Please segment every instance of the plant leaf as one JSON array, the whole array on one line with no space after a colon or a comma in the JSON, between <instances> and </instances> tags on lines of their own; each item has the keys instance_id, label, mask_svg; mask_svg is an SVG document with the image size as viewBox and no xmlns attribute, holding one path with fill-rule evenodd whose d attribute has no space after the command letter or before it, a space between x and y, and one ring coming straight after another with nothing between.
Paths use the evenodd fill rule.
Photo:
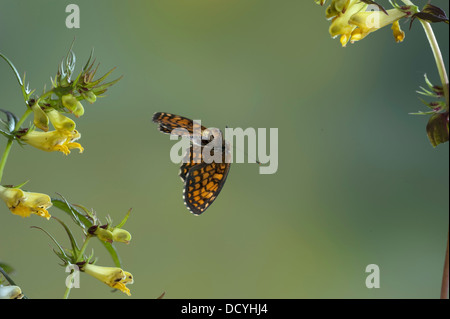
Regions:
<instances>
[{"instance_id":1,"label":"plant leaf","mask_svg":"<svg viewBox=\"0 0 450 319\"><path fill-rule=\"evenodd\" d=\"M6 273L10 274L14 272L14 268L11 266L5 263L1 262L0 261L0 266Z\"/></svg>"},{"instance_id":2,"label":"plant leaf","mask_svg":"<svg viewBox=\"0 0 450 319\"><path fill-rule=\"evenodd\" d=\"M424 111L417 111L419 112L407 113L410 115L425 115L436 114L436 112L434 111L422 112Z\"/></svg>"},{"instance_id":3,"label":"plant leaf","mask_svg":"<svg viewBox=\"0 0 450 319\"><path fill-rule=\"evenodd\" d=\"M421 12L416 13L411 17L410 28L411 29L412 24L416 18L432 23L443 22L449 24L449 19L444 11L440 8L436 6L429 4L427 4L422 10Z\"/></svg>"},{"instance_id":4,"label":"plant leaf","mask_svg":"<svg viewBox=\"0 0 450 319\"><path fill-rule=\"evenodd\" d=\"M16 68L12 62L4 55L1 53L0 52L0 57L4 59L8 64L11 68L15 74L16 78L19 83L21 87L23 87L23 83L21 78Z\"/></svg>"},{"instance_id":5,"label":"plant leaf","mask_svg":"<svg viewBox=\"0 0 450 319\"><path fill-rule=\"evenodd\" d=\"M19 120L18 119L15 115L14 113L1 109L0 108L0 112L4 113L6 116L6 121L2 120L1 121L10 133L14 131L15 129L16 124Z\"/></svg>"},{"instance_id":6,"label":"plant leaf","mask_svg":"<svg viewBox=\"0 0 450 319\"><path fill-rule=\"evenodd\" d=\"M123 219L119 224L115 226L115 228L119 228L123 227L129 217L132 210L132 209L131 207Z\"/></svg>"},{"instance_id":7,"label":"plant leaf","mask_svg":"<svg viewBox=\"0 0 450 319\"><path fill-rule=\"evenodd\" d=\"M53 241L60 251L60 253L59 253L53 249L53 250L55 253L63 262L70 263L72 262L71 258L68 256L66 254L63 248L51 234L42 228L37 226L30 226L30 228L33 228L38 229L42 231Z\"/></svg>"},{"instance_id":8,"label":"plant leaf","mask_svg":"<svg viewBox=\"0 0 450 319\"><path fill-rule=\"evenodd\" d=\"M122 268L122 263L119 255L113 243L103 242L105 241L100 241L104 246L111 256L116 267L121 268Z\"/></svg>"},{"instance_id":9,"label":"plant leaf","mask_svg":"<svg viewBox=\"0 0 450 319\"><path fill-rule=\"evenodd\" d=\"M78 211L77 208L72 205L69 204L65 198L61 195L60 196L64 199L62 200L56 199L52 199L52 202L54 206L62 210L72 217L72 218L75 222L79 226L84 229L87 229L92 226L92 222L87 218L86 219L85 215Z\"/></svg>"},{"instance_id":10,"label":"plant leaf","mask_svg":"<svg viewBox=\"0 0 450 319\"><path fill-rule=\"evenodd\" d=\"M75 255L75 259L77 259L79 255L80 250L79 249L75 239L72 233L65 223L63 222L59 219L54 216L50 217L54 219L57 221L63 226L67 233L71 243L72 250Z\"/></svg>"}]
</instances>

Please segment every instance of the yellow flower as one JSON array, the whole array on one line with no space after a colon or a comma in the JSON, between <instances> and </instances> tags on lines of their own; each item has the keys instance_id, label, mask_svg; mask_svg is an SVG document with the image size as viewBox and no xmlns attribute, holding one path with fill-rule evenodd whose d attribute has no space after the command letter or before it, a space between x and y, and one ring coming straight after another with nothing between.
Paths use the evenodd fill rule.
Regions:
<instances>
[{"instance_id":1,"label":"yellow flower","mask_svg":"<svg viewBox=\"0 0 450 319\"><path fill-rule=\"evenodd\" d=\"M5 201L5 202L12 213L24 217L29 217L32 213L48 219L52 216L46 210L52 206L51 198L47 195L38 193L26 192L20 189L16 188L7 188L0 185L0 198Z\"/></svg>"},{"instance_id":2,"label":"yellow flower","mask_svg":"<svg viewBox=\"0 0 450 319\"><path fill-rule=\"evenodd\" d=\"M398 20L406 16L408 14L396 9L392 9L387 11L388 15L381 11L359 12L351 16L349 20L349 24L354 25L358 27L352 32L351 39L352 43L360 40L366 37L370 33L378 30L390 24L395 24L396 29L394 31L394 35L397 42L403 41L404 37L404 33L400 29L399 25Z\"/></svg>"},{"instance_id":3,"label":"yellow flower","mask_svg":"<svg viewBox=\"0 0 450 319\"><path fill-rule=\"evenodd\" d=\"M20 139L26 143L39 149L50 152L55 151L60 151L66 155L70 154L70 149L78 148L81 154L84 149L79 143L75 143L74 141L78 140L81 136L77 130L70 131L62 130L58 130L54 131L46 132L31 131L24 135Z\"/></svg>"},{"instance_id":4,"label":"yellow flower","mask_svg":"<svg viewBox=\"0 0 450 319\"><path fill-rule=\"evenodd\" d=\"M50 121L55 129L59 131L74 131L76 126L75 122L69 118L63 115L63 114L52 108L48 111L47 112L47 116L49 117Z\"/></svg>"},{"instance_id":5,"label":"yellow flower","mask_svg":"<svg viewBox=\"0 0 450 319\"><path fill-rule=\"evenodd\" d=\"M397 43L403 41L405 35L398 24L398 20L408 15L407 13L395 8L396 9L387 10L387 14L377 9L377 11L366 11L370 5L358 0L332 0L330 5L326 8L326 18L332 20L329 30L330 35L334 38L340 36L341 45L345 47L350 40L352 43L363 39L370 33L380 29L386 25L393 24L394 37ZM324 0L315 0L316 3L322 5L327 2Z\"/></svg>"},{"instance_id":6,"label":"yellow flower","mask_svg":"<svg viewBox=\"0 0 450 319\"><path fill-rule=\"evenodd\" d=\"M34 115L34 120L33 122L35 126L44 131L48 131L49 129L48 125L49 123L49 119L46 114L39 105L38 103L34 103L31 107L33 111Z\"/></svg>"},{"instance_id":7,"label":"yellow flower","mask_svg":"<svg viewBox=\"0 0 450 319\"><path fill-rule=\"evenodd\" d=\"M345 5L338 3L333 2L330 6L331 10L327 9L327 18L333 17L333 19L329 31L330 35L334 38L340 35L341 36L340 40L341 44L345 47L352 35L352 31L353 32L357 26L349 24L349 19L355 14L366 9L368 5L364 3L354 0L350 0L352 1L347 1ZM340 11L341 7L344 11Z\"/></svg>"},{"instance_id":8,"label":"yellow flower","mask_svg":"<svg viewBox=\"0 0 450 319\"><path fill-rule=\"evenodd\" d=\"M125 293L130 297L130 290L125 286L128 284L133 284L133 276L128 272L124 271L120 268L114 267L105 267L89 264L87 263L81 266L81 270L99 280L111 287L119 290Z\"/></svg>"}]
</instances>

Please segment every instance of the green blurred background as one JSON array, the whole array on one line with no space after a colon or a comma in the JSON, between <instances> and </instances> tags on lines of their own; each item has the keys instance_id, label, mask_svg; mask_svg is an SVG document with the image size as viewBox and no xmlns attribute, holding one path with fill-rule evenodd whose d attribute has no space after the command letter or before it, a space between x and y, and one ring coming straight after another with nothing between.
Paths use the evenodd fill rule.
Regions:
<instances>
[{"instance_id":1,"label":"green blurred background","mask_svg":"<svg viewBox=\"0 0 450 319\"><path fill-rule=\"evenodd\" d=\"M324 9L306 0L169 0L147 1L77 1L81 11L81 29L67 29L65 8L72 1L2 1L0 5L0 52L8 56L38 92L49 82L74 38L79 72L94 47L101 74L116 66L113 75L125 77L92 106L84 103L86 114L76 121L85 151L81 156L75 150L68 156L15 145L6 166L3 184L18 184L30 179L25 189L55 196L58 191L71 202L82 204L119 222L130 207L134 209L125 228L133 234L131 245L116 245L123 260L123 268L133 274L136 282L130 286L133 298L155 298L165 291L167 298L435 298L439 295L448 228L449 193L448 143L433 150L425 134L426 117L407 115L425 108L414 91L424 84L424 72L438 85L439 79L432 54L420 24L401 24L408 35L402 44L395 44L389 26L346 48L330 38ZM184 206L178 166L170 161L169 150L175 142L158 132L150 118L159 110L201 120L208 127L279 128L279 171L274 175L260 175L256 164L233 164L226 185L215 203L201 217L192 216ZM12 215L2 203L0 223L0 259L17 269L13 277L30 298L62 298L66 274L51 250L50 239L30 225L42 226L68 246L68 241L59 224L33 216L25 219ZM21 114L25 111L21 93L11 70L0 62L0 107ZM71 291L72 298L128 298L87 276L81 276L81 288ZM367 264L378 264L381 271L381 288L369 290L365 285ZM448 67L448 24L434 25ZM92 244L100 265L113 266L112 261L98 242ZM79 233L63 212L51 207L50 213L68 222ZM449 1L435 0L434 4L449 10Z\"/></svg>"}]
</instances>

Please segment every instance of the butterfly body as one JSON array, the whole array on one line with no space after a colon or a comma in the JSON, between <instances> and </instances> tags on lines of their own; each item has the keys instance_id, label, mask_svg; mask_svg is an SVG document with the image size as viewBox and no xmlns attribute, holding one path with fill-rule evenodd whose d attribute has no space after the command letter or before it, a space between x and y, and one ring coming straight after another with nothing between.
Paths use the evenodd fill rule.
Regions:
<instances>
[{"instance_id":1,"label":"butterfly body","mask_svg":"<svg viewBox=\"0 0 450 319\"><path fill-rule=\"evenodd\" d=\"M189 138L191 142L190 148L186 151L180 170L179 175L184 183L183 196L184 202L186 206L193 214L198 215L202 214L215 200L222 189L230 170L231 156L230 147L229 143L223 140L220 130L214 128L209 129L196 122L184 117L168 113L159 112L154 114L153 118L153 122L159 124L159 130L164 133L169 134L176 135ZM211 143L215 152L218 152L219 161L212 161L204 155L206 148L211 148ZM199 133L199 137L194 135ZM220 136L219 140L216 136Z\"/></svg>"}]
</instances>

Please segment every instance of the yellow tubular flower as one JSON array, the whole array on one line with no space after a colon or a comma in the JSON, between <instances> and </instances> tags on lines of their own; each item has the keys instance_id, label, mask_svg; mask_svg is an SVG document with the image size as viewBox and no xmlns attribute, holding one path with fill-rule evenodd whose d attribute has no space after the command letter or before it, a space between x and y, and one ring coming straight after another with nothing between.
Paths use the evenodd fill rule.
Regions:
<instances>
[{"instance_id":1,"label":"yellow tubular flower","mask_svg":"<svg viewBox=\"0 0 450 319\"><path fill-rule=\"evenodd\" d=\"M71 131L60 131L56 130L56 131L45 132L31 131L24 135L20 139L26 143L39 149L50 152L55 151L60 151L66 155L70 154L70 149L78 148L81 154L84 149L79 143L75 143L74 141L78 140L81 136L79 132L75 130Z\"/></svg>"},{"instance_id":2,"label":"yellow tubular flower","mask_svg":"<svg viewBox=\"0 0 450 319\"><path fill-rule=\"evenodd\" d=\"M340 35L341 37L340 39L341 45L345 47L352 35L352 32L356 29L356 25L349 24L350 18L355 14L366 9L368 5L362 2L352 1L346 8L344 5L345 12L340 12L334 7L337 13L337 14L333 19L331 24L329 30L330 35L334 38ZM332 3L329 8L333 6Z\"/></svg>"},{"instance_id":3,"label":"yellow tubular flower","mask_svg":"<svg viewBox=\"0 0 450 319\"><path fill-rule=\"evenodd\" d=\"M48 131L49 129L48 125L49 123L49 119L46 114L37 103L36 103L31 106L32 111L33 109L34 116L34 120L33 122L35 126L44 131Z\"/></svg>"},{"instance_id":4,"label":"yellow tubular flower","mask_svg":"<svg viewBox=\"0 0 450 319\"><path fill-rule=\"evenodd\" d=\"M115 267L104 267L90 264L86 263L81 268L81 270L99 280L111 287L119 290L125 293L129 296L131 295L130 290L126 286L126 284L133 284L133 276L128 272L126 272L119 268Z\"/></svg>"},{"instance_id":5,"label":"yellow tubular flower","mask_svg":"<svg viewBox=\"0 0 450 319\"><path fill-rule=\"evenodd\" d=\"M382 11L368 11L369 5L359 0L332 0L330 5L326 8L326 18L332 20L329 30L330 35L334 38L340 35L340 42L344 48L350 40L352 43L361 40L371 33L387 25L391 24L396 42L402 42L406 34L400 28L398 20L408 15L400 9L392 9L387 11L388 14ZM316 4L323 5L328 1L324 0L315 0Z\"/></svg>"},{"instance_id":6,"label":"yellow tubular flower","mask_svg":"<svg viewBox=\"0 0 450 319\"><path fill-rule=\"evenodd\" d=\"M32 213L48 219L52 216L48 213L47 209L52 206L51 198L47 195L38 193L25 192L20 189L16 188L6 188L0 185L0 198L5 201L5 202L12 213L24 217L29 217Z\"/></svg>"},{"instance_id":7,"label":"yellow tubular flower","mask_svg":"<svg viewBox=\"0 0 450 319\"><path fill-rule=\"evenodd\" d=\"M359 2L359 0L333 0L331 4L327 10L330 10L336 12L340 12L345 13L349 7L353 6L356 2Z\"/></svg>"},{"instance_id":8,"label":"yellow tubular flower","mask_svg":"<svg viewBox=\"0 0 450 319\"><path fill-rule=\"evenodd\" d=\"M359 12L351 16L348 22L350 25L354 25L358 27L352 32L351 39L352 43L360 40L366 37L370 33L378 30L381 28L393 23L397 22L398 29L399 31L399 27L398 20L406 16L407 14L396 9L392 9L387 11L388 15L381 11ZM396 35L394 30L394 36L396 37L396 41L399 42L399 39L403 40L404 34L400 37L398 36L400 32Z\"/></svg>"},{"instance_id":9,"label":"yellow tubular flower","mask_svg":"<svg viewBox=\"0 0 450 319\"><path fill-rule=\"evenodd\" d=\"M59 131L74 131L76 126L75 122L69 118L63 115L63 114L52 108L52 109L47 112L47 115L54 128Z\"/></svg>"}]
</instances>

